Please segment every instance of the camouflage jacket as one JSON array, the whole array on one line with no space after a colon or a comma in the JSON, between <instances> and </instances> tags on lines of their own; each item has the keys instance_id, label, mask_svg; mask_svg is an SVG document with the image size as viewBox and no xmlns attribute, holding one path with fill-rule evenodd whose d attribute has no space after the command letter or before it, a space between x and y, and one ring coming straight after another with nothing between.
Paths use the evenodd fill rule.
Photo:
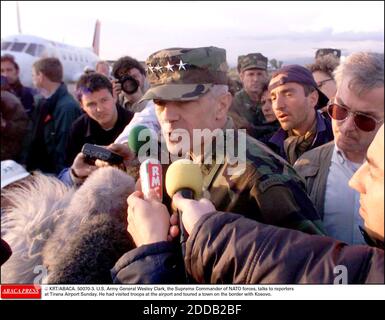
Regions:
<instances>
[{"instance_id":1,"label":"camouflage jacket","mask_svg":"<svg viewBox=\"0 0 385 320\"><path fill-rule=\"evenodd\" d=\"M225 156L223 161L216 163L215 158L218 158L214 149L212 164L200 164L204 178L203 196L212 201L218 211L227 211L241 214L247 217L263 223L299 230L311 234L325 234L320 218L314 206L306 192L304 181L286 161L271 151L268 147L249 136L235 129L234 140L237 144L237 136L242 134L246 142L246 159L243 172L235 173L233 159ZM235 128L230 118L224 129ZM242 150L236 145L235 149L242 154Z\"/></svg>"},{"instance_id":2,"label":"camouflage jacket","mask_svg":"<svg viewBox=\"0 0 385 320\"><path fill-rule=\"evenodd\" d=\"M241 129L246 129L248 134L254 138L261 141L265 142L271 137L271 133L273 133L280 127L275 123L270 124L266 122L265 118L261 109L261 104L253 102L243 88L242 90L235 94L232 104L229 111L229 115L233 118L236 128Z\"/></svg>"}]
</instances>

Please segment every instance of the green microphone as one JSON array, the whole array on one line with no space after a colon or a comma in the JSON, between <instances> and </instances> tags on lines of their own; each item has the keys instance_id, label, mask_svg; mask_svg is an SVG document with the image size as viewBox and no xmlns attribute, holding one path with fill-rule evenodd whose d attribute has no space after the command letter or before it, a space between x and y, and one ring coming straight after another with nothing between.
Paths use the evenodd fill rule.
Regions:
<instances>
[{"instance_id":1,"label":"green microphone","mask_svg":"<svg viewBox=\"0 0 385 320\"><path fill-rule=\"evenodd\" d=\"M128 136L128 146L135 155L138 156L140 150L143 145L151 141L153 137L151 130L147 127L143 125L137 125L132 128ZM149 156L149 152L150 150L149 149L145 155L145 156Z\"/></svg>"}]
</instances>

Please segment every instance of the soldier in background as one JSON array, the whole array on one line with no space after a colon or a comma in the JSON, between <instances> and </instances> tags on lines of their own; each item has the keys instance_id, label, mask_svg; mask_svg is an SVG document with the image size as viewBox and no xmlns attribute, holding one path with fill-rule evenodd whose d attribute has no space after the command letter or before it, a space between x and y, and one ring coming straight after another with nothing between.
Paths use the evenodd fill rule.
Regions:
<instances>
[{"instance_id":1,"label":"soldier in background","mask_svg":"<svg viewBox=\"0 0 385 320\"><path fill-rule=\"evenodd\" d=\"M241 81L244 88L235 94L229 113L229 114L233 119L237 128L243 128L247 130L247 133L253 137L258 139L258 126L264 123L265 119L261 109L261 97L264 84L268 78L267 67L268 59L259 53L251 53L247 55L238 56L238 70Z\"/></svg>"},{"instance_id":2,"label":"soldier in background","mask_svg":"<svg viewBox=\"0 0 385 320\"><path fill-rule=\"evenodd\" d=\"M341 56L341 51L340 49L328 48L321 48L317 50L315 54L315 59L318 59L322 57L330 55L334 57L339 60Z\"/></svg>"}]
</instances>

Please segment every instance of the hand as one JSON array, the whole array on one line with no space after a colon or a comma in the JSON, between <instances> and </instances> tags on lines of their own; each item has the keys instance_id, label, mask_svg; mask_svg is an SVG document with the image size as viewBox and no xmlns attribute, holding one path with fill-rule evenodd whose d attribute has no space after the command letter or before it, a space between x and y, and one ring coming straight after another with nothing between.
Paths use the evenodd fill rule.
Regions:
<instances>
[{"instance_id":1,"label":"hand","mask_svg":"<svg viewBox=\"0 0 385 320\"><path fill-rule=\"evenodd\" d=\"M201 199L198 201L184 198L180 193L176 193L172 198L173 204L178 210L183 212L182 217L183 224L188 234L191 233L195 225L202 216L208 213L216 211L215 207L209 200L205 199ZM179 233L179 229L178 225L179 221L177 214L173 214L170 219L171 226L169 230L169 235L172 237L176 237Z\"/></svg>"},{"instance_id":2,"label":"hand","mask_svg":"<svg viewBox=\"0 0 385 320\"><path fill-rule=\"evenodd\" d=\"M128 226L127 230L131 235L137 247L144 245L168 240L167 234L170 226L169 221L169 214L167 208L162 203L157 200L155 193L150 193L149 200L143 200L143 193L139 191L136 191L127 198L128 207L127 214Z\"/></svg>"},{"instance_id":3,"label":"hand","mask_svg":"<svg viewBox=\"0 0 385 320\"><path fill-rule=\"evenodd\" d=\"M86 163L85 159L85 155L81 152L76 156L72 165L71 168L77 176L84 180L87 177L94 171L98 168L97 166Z\"/></svg>"},{"instance_id":4,"label":"hand","mask_svg":"<svg viewBox=\"0 0 385 320\"><path fill-rule=\"evenodd\" d=\"M123 158L123 166L126 167L130 166L132 161L135 159L135 155L129 148L127 144L114 144L114 143L107 146L105 146L105 148L122 156ZM111 165L107 162L97 159L95 162L95 166L100 167L108 166Z\"/></svg>"},{"instance_id":5,"label":"hand","mask_svg":"<svg viewBox=\"0 0 385 320\"><path fill-rule=\"evenodd\" d=\"M116 99L118 99L118 97L122 90L121 89L121 85L118 80L114 79L111 80L111 81L113 89L113 97Z\"/></svg>"}]
</instances>

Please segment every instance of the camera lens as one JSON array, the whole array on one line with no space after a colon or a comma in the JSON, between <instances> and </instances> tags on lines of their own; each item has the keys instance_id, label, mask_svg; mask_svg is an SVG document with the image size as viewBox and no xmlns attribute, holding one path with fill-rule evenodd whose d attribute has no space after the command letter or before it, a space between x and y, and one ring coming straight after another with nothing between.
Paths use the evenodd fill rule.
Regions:
<instances>
[{"instance_id":1,"label":"camera lens","mask_svg":"<svg viewBox=\"0 0 385 320\"><path fill-rule=\"evenodd\" d=\"M132 94L136 92L138 90L139 84L137 80L130 76L123 77L120 81L122 89L122 90L128 94Z\"/></svg>"}]
</instances>

